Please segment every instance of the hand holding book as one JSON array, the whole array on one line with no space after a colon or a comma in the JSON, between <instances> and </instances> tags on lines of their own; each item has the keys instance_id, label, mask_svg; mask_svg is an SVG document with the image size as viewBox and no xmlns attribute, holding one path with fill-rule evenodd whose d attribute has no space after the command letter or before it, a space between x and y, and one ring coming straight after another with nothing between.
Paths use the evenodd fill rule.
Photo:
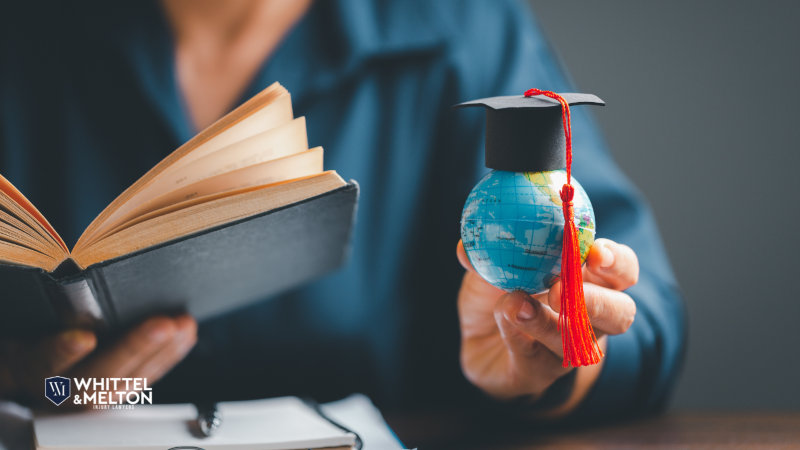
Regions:
<instances>
[{"instance_id":1,"label":"hand holding book","mask_svg":"<svg viewBox=\"0 0 800 450\"><path fill-rule=\"evenodd\" d=\"M323 172L322 148L308 149L304 117L294 119L289 93L276 82L180 147L119 196L87 228L71 252L40 212L10 183L0 176L0 284L5 289L0 301L0 336L36 338L72 327L92 328L104 335L120 335L152 315L174 316L185 311L200 321L274 295L329 272L345 262L358 198L358 184L346 182L333 171Z\"/></svg>"},{"instance_id":2,"label":"hand holding book","mask_svg":"<svg viewBox=\"0 0 800 450\"><path fill-rule=\"evenodd\" d=\"M42 397L42 380L55 374L71 378L146 378L149 383L154 383L180 362L193 346L197 338L197 324L189 315L180 315L176 317L157 316L147 319L115 342L96 352L97 338L90 330L73 329L32 341L19 342L7 339L0 339L0 398L14 398L25 401L29 399L47 406L53 406ZM76 405L69 399L57 408L61 411L82 408L92 408L91 404Z\"/></svg>"}]
</instances>

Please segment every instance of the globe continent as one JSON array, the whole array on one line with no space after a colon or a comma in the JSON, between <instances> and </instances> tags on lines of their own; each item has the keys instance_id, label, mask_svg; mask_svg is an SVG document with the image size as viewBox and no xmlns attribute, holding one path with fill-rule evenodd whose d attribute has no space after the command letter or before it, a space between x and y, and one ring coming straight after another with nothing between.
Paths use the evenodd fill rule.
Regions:
<instances>
[{"instance_id":1,"label":"globe continent","mask_svg":"<svg viewBox=\"0 0 800 450\"><path fill-rule=\"evenodd\" d=\"M559 192L566 181L565 170L537 172L510 172L495 170L486 175L472 190L467 200L462 214L461 229L462 241L468 257L476 271L491 284L506 291L522 290L530 294L540 293L550 288L558 279L560 274L564 220ZM579 235L581 262L585 261L595 236L595 218L591 204L585 191L573 176L575 222Z\"/></svg>"}]
</instances>

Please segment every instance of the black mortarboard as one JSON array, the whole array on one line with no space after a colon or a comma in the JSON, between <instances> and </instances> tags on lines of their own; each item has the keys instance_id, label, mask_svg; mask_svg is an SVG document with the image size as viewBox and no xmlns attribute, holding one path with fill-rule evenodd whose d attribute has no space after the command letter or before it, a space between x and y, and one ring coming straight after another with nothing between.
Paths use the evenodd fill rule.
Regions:
<instances>
[{"instance_id":1,"label":"black mortarboard","mask_svg":"<svg viewBox=\"0 0 800 450\"><path fill-rule=\"evenodd\" d=\"M529 97L519 95L487 98L458 104L452 108L460 108L481 106L486 108L485 165L492 169L515 172L534 172L563 169L566 167L564 128L562 124L562 108L558 101L541 95ZM595 95L579 93L565 93L560 95L571 105L606 105L603 101Z\"/></svg>"}]
</instances>

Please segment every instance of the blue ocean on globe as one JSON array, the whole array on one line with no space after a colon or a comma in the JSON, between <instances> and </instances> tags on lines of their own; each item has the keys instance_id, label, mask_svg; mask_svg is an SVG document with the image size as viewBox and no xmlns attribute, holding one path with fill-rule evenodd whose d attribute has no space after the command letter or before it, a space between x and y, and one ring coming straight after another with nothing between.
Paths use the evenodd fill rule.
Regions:
<instances>
[{"instance_id":1,"label":"blue ocean on globe","mask_svg":"<svg viewBox=\"0 0 800 450\"><path fill-rule=\"evenodd\" d=\"M461 224L461 237L467 255L474 268L482 277L494 286L509 292L519 290L534 294L548 290L558 279L560 275L564 219L559 192L566 181L566 172L562 170L537 172L511 172L495 170L485 176L472 190L463 209ZM573 203L581 250L581 262L585 262L589 249L594 241L596 227L594 214L589 198L574 176L571 182L575 190Z\"/></svg>"}]
</instances>

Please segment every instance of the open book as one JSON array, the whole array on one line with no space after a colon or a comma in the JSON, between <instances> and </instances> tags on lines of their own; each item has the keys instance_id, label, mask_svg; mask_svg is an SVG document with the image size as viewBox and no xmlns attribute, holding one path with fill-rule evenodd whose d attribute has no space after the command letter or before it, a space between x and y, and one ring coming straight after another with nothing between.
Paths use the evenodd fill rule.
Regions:
<instances>
[{"instance_id":1,"label":"open book","mask_svg":"<svg viewBox=\"0 0 800 450\"><path fill-rule=\"evenodd\" d=\"M0 303L8 311L32 309L19 304L41 294L62 323L83 322L94 314L94 322L126 322L160 310L185 309L208 316L222 311L288 287L286 280L265 287L243 278L260 275L240 266L267 272L276 270L276 265L304 266L304 259L315 255L294 255L286 237L274 232L266 241L261 229L239 225L243 222L332 193L345 193L345 201L325 200L315 208L305 207L302 221L309 222L289 233L296 240L309 238L301 232L311 224L325 224L333 232L323 233L325 242L313 242L333 250L335 262L323 270L313 265L300 276L289 277L295 284L317 276L341 262L346 248L357 196L357 185L343 181L334 171L323 172L323 148L308 148L304 117L294 119L289 92L276 82L178 148L113 201L86 229L71 252L47 220L12 184L0 175L0 280L6 293ZM196 291L205 287L204 277L218 282L223 276L229 289L211 289L218 297L198 307ZM260 227L291 227L299 211L291 217L258 222ZM121 274L112 275L114 263L139 256L140 264L128 263ZM40 269L37 280L19 280L31 272L13 271L14 266ZM174 246L169 243L184 243L183 247L152 256L148 250ZM182 289L172 278L189 278L194 289ZM125 318L127 306L119 302L137 302L136 314ZM136 284L161 283L161 287L137 288ZM161 302L161 308L147 307L148 303ZM271 252L276 258L258 256ZM309 247L301 242L293 247ZM347 216L346 224L338 216Z\"/></svg>"},{"instance_id":2,"label":"open book","mask_svg":"<svg viewBox=\"0 0 800 450\"><path fill-rule=\"evenodd\" d=\"M0 261L38 267L51 272L70 256L82 268L201 230L272 209L346 185L334 171L323 173L323 149L319 147L309 150L304 117L293 119L290 95L283 87L275 83L186 143L152 169L108 206L87 228L70 254L65 244L48 222L24 196L0 175Z\"/></svg>"}]
</instances>

